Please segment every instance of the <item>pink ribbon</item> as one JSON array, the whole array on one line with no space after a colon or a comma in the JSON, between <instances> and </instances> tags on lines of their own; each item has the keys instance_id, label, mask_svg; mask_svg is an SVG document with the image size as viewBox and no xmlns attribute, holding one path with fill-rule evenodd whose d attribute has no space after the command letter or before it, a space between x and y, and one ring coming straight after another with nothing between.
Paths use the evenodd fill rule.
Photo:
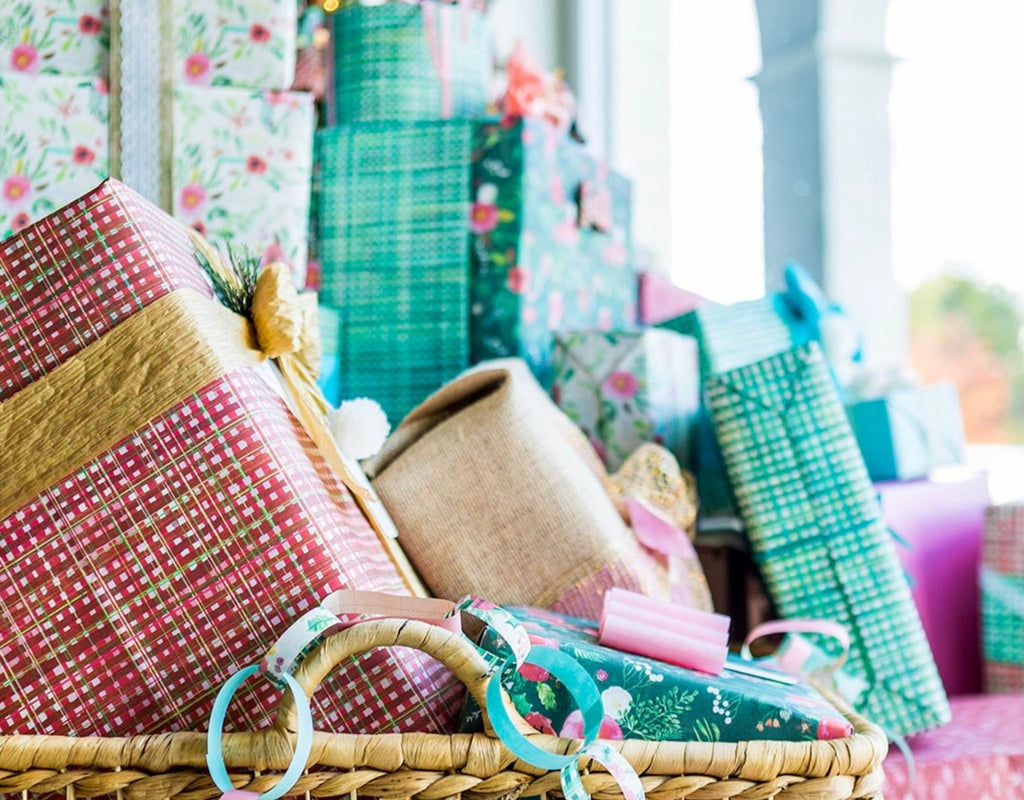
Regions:
<instances>
[{"instance_id":1,"label":"pink ribbon","mask_svg":"<svg viewBox=\"0 0 1024 800\"><path fill-rule=\"evenodd\" d=\"M849 632L843 625L827 620L796 619L770 621L757 626L749 632L741 650L741 658L751 660L750 644L759 638L776 634L791 634L806 633L827 636L839 642L843 651L839 658L829 666L829 672L834 672L841 668L847 659L851 642ZM779 666L785 671L793 675L800 676L804 675L804 666L813 651L810 643L799 637L791 637L791 641L779 661Z\"/></svg>"}]
</instances>

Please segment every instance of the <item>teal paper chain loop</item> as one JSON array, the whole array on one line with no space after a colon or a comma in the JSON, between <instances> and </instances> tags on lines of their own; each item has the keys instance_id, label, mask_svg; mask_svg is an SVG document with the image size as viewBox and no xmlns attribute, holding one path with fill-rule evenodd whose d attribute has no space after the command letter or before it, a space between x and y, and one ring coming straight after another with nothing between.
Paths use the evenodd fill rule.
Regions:
<instances>
[{"instance_id":1,"label":"teal paper chain loop","mask_svg":"<svg viewBox=\"0 0 1024 800\"><path fill-rule=\"evenodd\" d=\"M468 597L456 604L456 609L472 614L494 628L509 646L511 653L496 670L487 688L485 700L487 714L495 733L508 750L521 760L539 768L559 772L563 796L567 800L590 800L582 783L579 770L579 759L586 757L600 763L617 782L626 800L644 800L644 790L637 772L618 751L606 743L597 741L603 717L603 705L598 687L586 670L572 657L556 649L544 646L532 646L523 627L505 610L479 599ZM584 724L583 744L575 753L564 755L549 752L534 744L517 729L508 713L502 693L502 677L513 668L518 670L528 663L545 670L566 688L581 713Z\"/></svg>"},{"instance_id":2,"label":"teal paper chain loop","mask_svg":"<svg viewBox=\"0 0 1024 800\"><path fill-rule=\"evenodd\" d=\"M207 739L207 766L215 785L224 793L236 791L229 777L223 756L221 739L227 708L236 691L247 678L260 671L259 665L253 665L242 669L230 676L217 695L211 714ZM311 753L313 738L312 718L308 698L295 678L286 673L280 676L292 693L297 710L298 724L295 752L288 768L278 783L270 790L259 795L252 794L255 800L277 800L290 791L301 776Z\"/></svg>"}]
</instances>

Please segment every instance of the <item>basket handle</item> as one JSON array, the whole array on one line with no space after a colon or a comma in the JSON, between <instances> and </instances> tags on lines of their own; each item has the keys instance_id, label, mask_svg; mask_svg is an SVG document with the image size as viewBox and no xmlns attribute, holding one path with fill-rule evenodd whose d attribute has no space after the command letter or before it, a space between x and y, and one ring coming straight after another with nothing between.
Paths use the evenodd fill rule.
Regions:
<instances>
[{"instance_id":1,"label":"basket handle","mask_svg":"<svg viewBox=\"0 0 1024 800\"><path fill-rule=\"evenodd\" d=\"M437 660L453 672L481 708L486 731L493 732L487 716L485 694L492 671L491 667L469 641L462 635L453 633L435 625L415 620L381 619L363 622L325 638L301 663L293 675L307 696L311 698L322 681L338 666L349 659L379 647L406 647L421 651ZM289 693L282 698L275 721L275 727L286 732L294 732L297 728L297 714L294 701ZM526 734L538 734L511 708L511 714L516 727Z\"/></svg>"}]
</instances>

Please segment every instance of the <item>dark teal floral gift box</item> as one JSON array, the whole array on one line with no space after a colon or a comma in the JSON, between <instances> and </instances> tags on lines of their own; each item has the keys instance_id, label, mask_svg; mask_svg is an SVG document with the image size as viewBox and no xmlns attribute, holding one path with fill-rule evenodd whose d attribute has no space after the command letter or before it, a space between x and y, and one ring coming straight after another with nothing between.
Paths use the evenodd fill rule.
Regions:
<instances>
[{"instance_id":1,"label":"dark teal floral gift box","mask_svg":"<svg viewBox=\"0 0 1024 800\"><path fill-rule=\"evenodd\" d=\"M510 356L524 357L542 384L551 382L552 331L597 329L606 331L633 328L636 324L636 277L631 267L631 182L591 156L583 145L549 122L528 118L509 118L481 123L477 128L473 158L471 230L471 347L474 361Z\"/></svg>"},{"instance_id":2,"label":"dark teal floral gift box","mask_svg":"<svg viewBox=\"0 0 1024 800\"><path fill-rule=\"evenodd\" d=\"M597 683L605 709L600 736L605 739L638 739L655 741L715 741L732 742L764 739L790 741L843 738L852 734L852 727L842 714L811 687L798 683L788 684L728 669L718 676L678 667L598 645L596 623L537 609L510 608L536 645L552 646L574 657ZM517 711L535 728L543 732L570 738L582 737L583 720L564 687L541 669L529 665L505 678L505 686ZM465 731L480 729L480 708L470 699L464 708L461 727ZM490 652L502 652L502 640L492 629L485 630L479 645ZM743 663L731 655L726 665Z\"/></svg>"}]
</instances>

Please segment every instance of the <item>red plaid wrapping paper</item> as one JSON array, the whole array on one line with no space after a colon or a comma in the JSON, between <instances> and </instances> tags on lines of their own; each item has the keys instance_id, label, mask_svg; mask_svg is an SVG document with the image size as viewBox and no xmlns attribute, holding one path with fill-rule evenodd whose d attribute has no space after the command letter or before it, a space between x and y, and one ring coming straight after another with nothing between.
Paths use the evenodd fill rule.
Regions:
<instances>
[{"instance_id":1,"label":"red plaid wrapping paper","mask_svg":"<svg viewBox=\"0 0 1024 800\"><path fill-rule=\"evenodd\" d=\"M884 791L886 800L1024 800L1024 695L962 696L951 700L952 722L945 727L910 738L909 744L914 757L915 782L911 787L908 766L903 754L894 748L884 763L886 780Z\"/></svg>"},{"instance_id":2,"label":"red plaid wrapping paper","mask_svg":"<svg viewBox=\"0 0 1024 800\"><path fill-rule=\"evenodd\" d=\"M987 512L982 555L984 565L998 573L1012 575L1024 575L1024 502L990 507Z\"/></svg>"},{"instance_id":3,"label":"red plaid wrapping paper","mask_svg":"<svg viewBox=\"0 0 1024 800\"><path fill-rule=\"evenodd\" d=\"M0 713L5 733L130 734L202 727L217 688L231 671L258 660L266 646L325 592L345 587L405 593L401 578L347 490L331 472L281 398L255 369L234 370L183 400L1 521L0 538L6 549L0 569ZM5 398L46 373L156 298L183 286L210 294L185 238L173 222L118 183L110 182L0 246L0 312L5 334L0 355L0 387ZM460 692L449 672L423 654L396 649L369 653L335 675L313 700L319 726L340 731L451 730ZM279 697L267 682L255 682L233 707L235 725L250 727L267 721Z\"/></svg>"}]
</instances>

